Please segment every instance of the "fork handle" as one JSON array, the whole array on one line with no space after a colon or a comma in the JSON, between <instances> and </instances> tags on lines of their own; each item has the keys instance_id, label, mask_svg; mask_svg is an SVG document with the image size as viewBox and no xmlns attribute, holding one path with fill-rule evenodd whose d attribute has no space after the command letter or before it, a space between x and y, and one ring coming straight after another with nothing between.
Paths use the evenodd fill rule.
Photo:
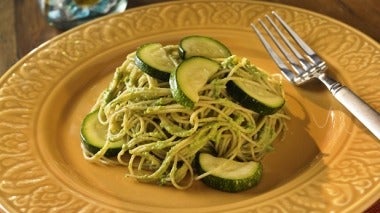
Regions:
<instances>
[{"instance_id":1,"label":"fork handle","mask_svg":"<svg viewBox=\"0 0 380 213\"><path fill-rule=\"evenodd\" d=\"M375 110L349 89L333 79L324 74L318 77L327 87L336 99L350 111L358 120L362 122L362 124L380 140L380 113Z\"/></svg>"}]
</instances>

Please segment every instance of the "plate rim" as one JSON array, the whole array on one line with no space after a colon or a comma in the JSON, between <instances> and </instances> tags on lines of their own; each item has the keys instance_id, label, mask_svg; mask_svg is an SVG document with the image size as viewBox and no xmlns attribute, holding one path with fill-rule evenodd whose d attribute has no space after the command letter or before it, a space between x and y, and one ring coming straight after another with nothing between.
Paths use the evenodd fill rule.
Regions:
<instances>
[{"instance_id":1,"label":"plate rim","mask_svg":"<svg viewBox=\"0 0 380 213\"><path fill-rule=\"evenodd\" d=\"M2 75L0 79L0 90L2 89L6 80L10 78L12 74L18 70L26 62L50 45L67 37L68 37L74 33L84 29L102 21L108 20L121 15L117 14L106 17L101 18L72 29L57 36L52 39L45 42L36 48L21 59ZM234 2L241 2L255 4L263 4L283 8L287 8L292 10L301 11L305 13L312 14L313 16L322 17L352 31L353 31L358 35L364 38L366 41L371 43L379 49L379 44L375 42L372 38L346 24L329 17L310 11L304 9L277 3L262 2L260 1L253 2L246 0L240 0ZM199 2L208 2L203 0L196 0L198 1L184 2L179 1L173 2L165 2L153 4L148 5L131 9L126 11L125 13L132 13L136 11L139 11L150 8L159 7L171 4L193 4ZM375 195L371 201L377 201ZM369 207L370 204L367 204L368 205L363 207ZM222 2L228 2L226 1L219 1Z\"/></svg>"}]
</instances>

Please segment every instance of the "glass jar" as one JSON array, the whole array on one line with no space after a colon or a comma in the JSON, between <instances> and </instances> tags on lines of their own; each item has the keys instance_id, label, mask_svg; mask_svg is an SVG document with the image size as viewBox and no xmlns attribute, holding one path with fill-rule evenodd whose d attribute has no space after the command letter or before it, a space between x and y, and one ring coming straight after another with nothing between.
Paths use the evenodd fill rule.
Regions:
<instances>
[{"instance_id":1,"label":"glass jar","mask_svg":"<svg viewBox=\"0 0 380 213\"><path fill-rule=\"evenodd\" d=\"M127 0L38 0L41 10L44 15L49 23L59 29L64 30L68 29L93 19L104 15L113 13L122 12L126 9L127 5Z\"/></svg>"}]
</instances>

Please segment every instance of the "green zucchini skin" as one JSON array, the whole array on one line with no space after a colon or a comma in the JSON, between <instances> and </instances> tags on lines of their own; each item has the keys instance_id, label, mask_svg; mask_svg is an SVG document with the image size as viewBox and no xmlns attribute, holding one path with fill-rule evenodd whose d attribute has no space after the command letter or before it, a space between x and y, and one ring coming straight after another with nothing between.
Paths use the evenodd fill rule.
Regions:
<instances>
[{"instance_id":1,"label":"green zucchini skin","mask_svg":"<svg viewBox=\"0 0 380 213\"><path fill-rule=\"evenodd\" d=\"M82 134L81 135L81 141L85 149L90 152L90 153L95 154L102 148L100 147L98 147L91 144L84 138ZM117 156L120 151L121 151L121 147L117 148L112 148L108 149L104 155L106 157L113 157Z\"/></svg>"},{"instance_id":2,"label":"green zucchini skin","mask_svg":"<svg viewBox=\"0 0 380 213\"><path fill-rule=\"evenodd\" d=\"M226 85L226 89L228 94L235 100L240 103L243 107L250 109L262 115L270 115L275 113L280 109L281 109L285 102L282 102L279 106L275 107L268 106L262 103L261 102L245 93L241 88L232 81L228 81Z\"/></svg>"},{"instance_id":3,"label":"green zucchini skin","mask_svg":"<svg viewBox=\"0 0 380 213\"><path fill-rule=\"evenodd\" d=\"M228 179L221 177L213 175L209 175L202 178L201 181L208 186L217 190L231 193L235 193L245 191L250 189L254 187L260 182L263 172L263 167L261 162L257 162L258 164L257 170L256 170L254 174L252 174L248 177L244 178L232 179ZM197 153L194 163L196 171L198 174L202 174L206 172L203 168L201 163L200 156L206 153Z\"/></svg>"},{"instance_id":4,"label":"green zucchini skin","mask_svg":"<svg viewBox=\"0 0 380 213\"><path fill-rule=\"evenodd\" d=\"M86 150L93 154L95 154L104 146L106 139L105 140L106 131L106 127L103 126L98 122L97 117L98 111L94 111L86 115L81 125L80 134L81 143ZM122 142L117 141L119 142L115 142L105 153L104 156L107 157L113 157L115 156L121 151L122 147ZM101 137L100 136L100 135L105 135Z\"/></svg>"},{"instance_id":5,"label":"green zucchini skin","mask_svg":"<svg viewBox=\"0 0 380 213\"><path fill-rule=\"evenodd\" d=\"M170 79L169 77L169 82L171 89L172 95L175 100L182 105L190 109L194 108L195 103L186 96L180 88L180 87L179 83L177 79L176 72L172 72L171 75Z\"/></svg>"},{"instance_id":6,"label":"green zucchini skin","mask_svg":"<svg viewBox=\"0 0 380 213\"><path fill-rule=\"evenodd\" d=\"M162 81L168 81L170 76L170 73L158 70L151 66L150 66L142 61L139 57L136 56L135 59L135 63L138 68L152 77L158 79Z\"/></svg>"},{"instance_id":7,"label":"green zucchini skin","mask_svg":"<svg viewBox=\"0 0 380 213\"><path fill-rule=\"evenodd\" d=\"M217 40L213 38L204 36L196 35L190 35L192 36L188 36L181 39L179 45L179 51L180 57L184 59L189 58L195 56L201 56L211 58L225 58L231 56L231 52L224 44Z\"/></svg>"},{"instance_id":8,"label":"green zucchini skin","mask_svg":"<svg viewBox=\"0 0 380 213\"><path fill-rule=\"evenodd\" d=\"M138 47L136 51L135 62L136 66L142 71L146 73L152 77L158 79L162 81L168 81L170 76L170 73L174 71L176 67L175 66L174 64L167 64L163 65L162 62L159 58L154 56L154 51L163 51L163 46L159 43L148 43L142 45ZM164 60L165 63L167 63L169 59L166 58L166 61Z\"/></svg>"},{"instance_id":9,"label":"green zucchini skin","mask_svg":"<svg viewBox=\"0 0 380 213\"><path fill-rule=\"evenodd\" d=\"M178 65L176 71L172 72L169 81L170 86L173 97L177 102L184 106L189 108L193 108L196 102L198 102L199 97L198 93L201 88L206 84L212 74L216 73L220 68L220 64L214 60L201 56L194 56L185 60L184 60Z\"/></svg>"}]
</instances>

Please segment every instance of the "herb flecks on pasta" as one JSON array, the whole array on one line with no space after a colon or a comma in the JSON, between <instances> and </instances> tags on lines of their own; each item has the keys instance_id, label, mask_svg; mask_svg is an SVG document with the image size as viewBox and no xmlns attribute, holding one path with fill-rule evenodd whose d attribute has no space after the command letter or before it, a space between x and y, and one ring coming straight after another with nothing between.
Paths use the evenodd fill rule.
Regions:
<instances>
[{"instance_id":1,"label":"herb flecks on pasta","mask_svg":"<svg viewBox=\"0 0 380 213\"><path fill-rule=\"evenodd\" d=\"M124 63L116 69L112 81L99 97L96 103L92 108L91 113L96 113L99 124L106 129L105 142L103 147L94 154L83 146L84 155L88 160L108 164L116 164L126 166L128 171L126 175L142 182L146 182L172 185L177 188L182 189L190 187L194 181L210 174L206 173L199 175L194 168L194 161L198 152L210 153L215 156L240 162L261 161L265 154L273 149L273 142L286 128L284 121L287 117L281 110L269 115L262 115L241 105L232 98L226 90L226 83L232 80L239 80L252 83L282 97L284 96L281 84L281 77L277 75L271 75L253 65L245 58L240 58L236 56L214 59L221 65L219 70L209 78L206 84L199 92L199 101L195 103L193 108L185 107L173 99L169 83L154 78L139 69L135 64L135 52L128 55ZM176 44L163 47L175 66L182 62ZM120 143L122 140L122 146L115 157L108 157L105 153L111 148L113 143Z\"/></svg>"}]
</instances>

